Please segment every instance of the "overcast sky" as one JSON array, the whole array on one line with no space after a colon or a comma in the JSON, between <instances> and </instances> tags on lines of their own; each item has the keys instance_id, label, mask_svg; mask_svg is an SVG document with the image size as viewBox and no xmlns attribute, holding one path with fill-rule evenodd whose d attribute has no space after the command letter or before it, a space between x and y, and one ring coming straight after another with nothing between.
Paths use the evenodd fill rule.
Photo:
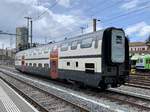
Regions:
<instances>
[{"instance_id":1,"label":"overcast sky","mask_svg":"<svg viewBox=\"0 0 150 112\"><path fill-rule=\"evenodd\" d=\"M98 29L106 28L112 26L122 28L126 31L126 35L128 35L131 41L143 41L147 38L150 33L150 0L0 0L0 30L7 32L15 33L16 27L21 26L25 26L26 24L25 16L29 16L33 18L33 42L45 43L45 41L59 40L68 37L68 38L72 36L81 34L81 30L80 27L85 27L84 33L91 32L92 30L92 18L97 18L101 20L98 24ZM0 35L0 48L2 48L2 44L4 44L4 47L15 47L15 36L10 36ZM9 43L11 39L12 43Z\"/></svg>"}]
</instances>

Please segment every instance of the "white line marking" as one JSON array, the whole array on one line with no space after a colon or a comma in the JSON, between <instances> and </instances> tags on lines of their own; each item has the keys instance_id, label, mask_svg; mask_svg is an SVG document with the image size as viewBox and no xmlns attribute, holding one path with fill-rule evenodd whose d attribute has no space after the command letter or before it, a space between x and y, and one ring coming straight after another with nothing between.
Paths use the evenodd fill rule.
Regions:
<instances>
[{"instance_id":1,"label":"white line marking","mask_svg":"<svg viewBox=\"0 0 150 112\"><path fill-rule=\"evenodd\" d=\"M30 107L31 107L32 110L36 112L40 112L35 108L28 102L15 91L3 81L2 82L12 91L24 102Z\"/></svg>"},{"instance_id":2,"label":"white line marking","mask_svg":"<svg viewBox=\"0 0 150 112\"><path fill-rule=\"evenodd\" d=\"M14 103L3 89L4 88L0 87L0 91L1 95L0 93L0 99L2 102L4 106L7 111L8 112L20 112L20 111L16 105Z\"/></svg>"}]
</instances>

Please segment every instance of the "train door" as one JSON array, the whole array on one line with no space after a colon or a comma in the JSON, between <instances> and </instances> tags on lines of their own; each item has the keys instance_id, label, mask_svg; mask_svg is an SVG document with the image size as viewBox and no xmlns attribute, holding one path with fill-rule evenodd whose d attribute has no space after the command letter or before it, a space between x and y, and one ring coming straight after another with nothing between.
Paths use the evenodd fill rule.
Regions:
<instances>
[{"instance_id":1,"label":"train door","mask_svg":"<svg viewBox=\"0 0 150 112\"><path fill-rule=\"evenodd\" d=\"M23 73L25 70L25 58L26 57L22 56L21 63L21 69Z\"/></svg>"},{"instance_id":2,"label":"train door","mask_svg":"<svg viewBox=\"0 0 150 112\"><path fill-rule=\"evenodd\" d=\"M50 75L52 79L54 79L58 78L58 49L54 50L52 50L50 54Z\"/></svg>"}]
</instances>

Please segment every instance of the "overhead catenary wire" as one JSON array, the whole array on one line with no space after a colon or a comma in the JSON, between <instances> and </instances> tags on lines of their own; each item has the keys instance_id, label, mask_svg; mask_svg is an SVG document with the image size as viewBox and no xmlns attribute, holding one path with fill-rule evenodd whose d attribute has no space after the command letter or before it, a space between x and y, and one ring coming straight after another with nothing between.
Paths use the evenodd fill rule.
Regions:
<instances>
[{"instance_id":1,"label":"overhead catenary wire","mask_svg":"<svg viewBox=\"0 0 150 112\"><path fill-rule=\"evenodd\" d=\"M135 12L133 11L133 12L128 12L129 13L121 14L121 15L116 15L116 16L108 18L110 19L102 20L103 22L106 22L108 23L112 21L114 21L122 17L128 16L129 14L136 13L136 11ZM47 12L47 10L44 11L43 13L42 13L38 16L37 20L40 19ZM58 0L57 0L57 2L56 2L52 5L53 8L55 6L57 5ZM62 27L56 29L56 31L62 28L66 28L67 26L62 26ZM78 22L78 23L75 23L75 24L78 24L76 25L78 27L79 24L81 26L81 23ZM74 31L71 31L71 33L74 33ZM108 6L104 8L105 9L106 8L107 9ZM69 35L69 33L67 32L67 35ZM115 6L115 4L114 5L111 5L111 6ZM71 25L74 24L74 23L68 25ZM117 4L120 4L121 2ZM55 5L53 6L53 5ZM110 6L109 6L110 7ZM90 9L89 9L90 10ZM141 9L140 9L141 10Z\"/></svg>"},{"instance_id":2,"label":"overhead catenary wire","mask_svg":"<svg viewBox=\"0 0 150 112\"><path fill-rule=\"evenodd\" d=\"M37 20L40 19L40 17L42 17L46 12L47 14L47 10L46 10L39 15L38 16L38 17L33 20L35 21ZM60 0L55 0L55 2L48 8L51 9L57 5L59 1Z\"/></svg>"},{"instance_id":3,"label":"overhead catenary wire","mask_svg":"<svg viewBox=\"0 0 150 112\"><path fill-rule=\"evenodd\" d=\"M118 15L108 19L107 19L103 21L109 22L122 17L127 16L130 14L132 14L138 12L142 10L144 10L150 7L150 5L146 6L144 6L144 7L133 10L130 11L123 14Z\"/></svg>"}]
</instances>

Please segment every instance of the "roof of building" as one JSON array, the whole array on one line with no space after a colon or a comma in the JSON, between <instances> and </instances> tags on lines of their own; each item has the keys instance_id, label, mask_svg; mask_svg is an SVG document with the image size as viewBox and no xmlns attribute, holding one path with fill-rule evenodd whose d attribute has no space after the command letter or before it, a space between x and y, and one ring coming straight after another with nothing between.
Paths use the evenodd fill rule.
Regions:
<instances>
[{"instance_id":1,"label":"roof of building","mask_svg":"<svg viewBox=\"0 0 150 112\"><path fill-rule=\"evenodd\" d=\"M132 42L128 45L131 47L141 46L145 46L147 45L143 42Z\"/></svg>"}]
</instances>

